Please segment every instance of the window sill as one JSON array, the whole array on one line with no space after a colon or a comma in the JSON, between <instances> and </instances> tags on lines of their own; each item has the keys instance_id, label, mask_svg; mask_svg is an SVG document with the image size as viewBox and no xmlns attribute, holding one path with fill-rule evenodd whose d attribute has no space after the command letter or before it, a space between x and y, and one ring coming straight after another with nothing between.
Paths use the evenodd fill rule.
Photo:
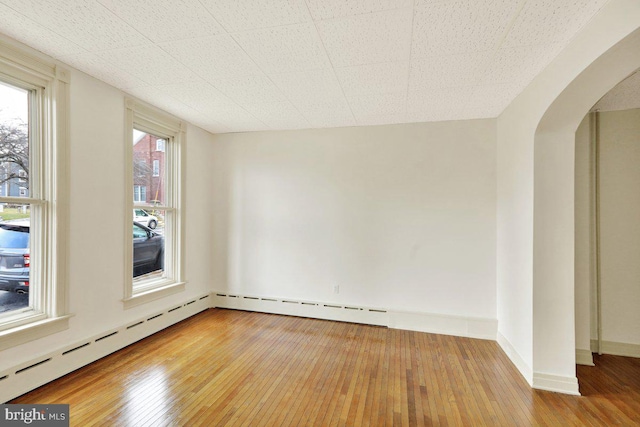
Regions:
<instances>
[{"instance_id":1,"label":"window sill","mask_svg":"<svg viewBox=\"0 0 640 427\"><path fill-rule=\"evenodd\" d=\"M10 348L65 330L69 328L69 319L73 316L68 315L50 318L22 325L21 326L5 330L0 332L0 351Z\"/></svg>"},{"instance_id":2,"label":"window sill","mask_svg":"<svg viewBox=\"0 0 640 427\"><path fill-rule=\"evenodd\" d=\"M128 309L155 300L184 291L185 289L185 282L177 282L147 290L142 291L130 297L123 300L124 309Z\"/></svg>"}]
</instances>

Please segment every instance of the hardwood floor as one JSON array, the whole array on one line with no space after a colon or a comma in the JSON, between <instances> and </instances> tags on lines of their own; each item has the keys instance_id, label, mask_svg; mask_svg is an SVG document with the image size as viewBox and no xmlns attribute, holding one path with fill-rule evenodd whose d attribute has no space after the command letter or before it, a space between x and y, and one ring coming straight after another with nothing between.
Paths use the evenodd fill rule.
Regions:
<instances>
[{"instance_id":1,"label":"hardwood floor","mask_svg":"<svg viewBox=\"0 0 640 427\"><path fill-rule=\"evenodd\" d=\"M18 398L10 403L69 403L72 426L391 426L451 425L472 426L569 426L640 425L640 359L606 356L596 357L597 367L578 367L582 397L531 390L495 342L390 329L379 327L219 309L211 309Z\"/></svg>"}]
</instances>

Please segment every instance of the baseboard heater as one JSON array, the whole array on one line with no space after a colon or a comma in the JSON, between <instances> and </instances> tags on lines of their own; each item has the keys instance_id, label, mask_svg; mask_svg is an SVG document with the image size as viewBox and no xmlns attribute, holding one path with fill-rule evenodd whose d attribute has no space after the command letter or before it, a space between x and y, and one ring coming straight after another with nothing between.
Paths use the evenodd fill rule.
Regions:
<instances>
[{"instance_id":1,"label":"baseboard heater","mask_svg":"<svg viewBox=\"0 0 640 427\"><path fill-rule=\"evenodd\" d=\"M210 308L210 295L206 294L189 300L179 305L174 305L164 310L124 324L117 328L106 331L89 338L67 345L59 349L4 371L0 373L0 403L8 401L64 375L114 352L198 313Z\"/></svg>"},{"instance_id":2,"label":"baseboard heater","mask_svg":"<svg viewBox=\"0 0 640 427\"><path fill-rule=\"evenodd\" d=\"M382 308L374 308L351 305L343 305L334 303L297 300L288 298L283 299L277 298L232 294L219 292L213 294L212 305L216 307L296 316L348 322L382 326L389 326L389 314L387 310Z\"/></svg>"}]
</instances>

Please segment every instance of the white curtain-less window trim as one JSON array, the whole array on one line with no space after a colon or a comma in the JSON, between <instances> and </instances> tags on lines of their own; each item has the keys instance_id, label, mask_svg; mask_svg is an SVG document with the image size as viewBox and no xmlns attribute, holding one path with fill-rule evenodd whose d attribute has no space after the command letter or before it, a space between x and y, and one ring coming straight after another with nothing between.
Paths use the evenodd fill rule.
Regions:
<instances>
[{"instance_id":1,"label":"white curtain-less window trim","mask_svg":"<svg viewBox=\"0 0 640 427\"><path fill-rule=\"evenodd\" d=\"M126 99L125 151L126 155L125 198L125 248L124 307L129 308L185 290L183 267L184 243L183 205L184 181L182 175L184 168L184 147L186 143L186 127L183 122L158 109L133 99ZM133 241L131 229L131 218L133 209L151 209L164 212L164 268L162 277L152 277L133 280ZM165 156L163 173L164 197L162 203L154 202L153 207L146 203L141 194L135 194L133 135L134 129L162 139L161 148ZM155 197L155 193L151 194L146 193L145 198ZM150 172L156 172L152 162ZM154 149L159 148L157 143Z\"/></svg>"},{"instance_id":2,"label":"white curtain-less window trim","mask_svg":"<svg viewBox=\"0 0 640 427\"><path fill-rule=\"evenodd\" d=\"M69 93L70 73L45 56L16 42L0 36L0 79L7 84L27 90L30 97L29 117L30 135L30 163L29 190L25 186L24 197L0 197L0 203L29 204L31 213L30 226L30 300L28 309L16 310L0 316L0 351L67 329L69 317L67 302L68 284L67 269L65 261L68 257L68 203L69 181L67 162Z\"/></svg>"}]
</instances>

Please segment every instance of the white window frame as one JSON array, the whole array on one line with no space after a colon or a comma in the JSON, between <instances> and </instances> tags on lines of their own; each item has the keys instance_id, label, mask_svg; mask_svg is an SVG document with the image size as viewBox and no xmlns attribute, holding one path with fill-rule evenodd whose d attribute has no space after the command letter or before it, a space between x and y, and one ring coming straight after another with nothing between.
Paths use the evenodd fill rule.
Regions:
<instances>
[{"instance_id":1,"label":"white window frame","mask_svg":"<svg viewBox=\"0 0 640 427\"><path fill-rule=\"evenodd\" d=\"M0 79L11 85L28 90L30 94L30 193L28 197L0 197L0 202L18 204L29 204L31 208L31 231L30 304L27 309L11 311L0 316L0 351L68 329L70 315L68 311L68 248L67 243L69 234L68 217L68 199L69 177L68 173L69 85L69 72L41 54L5 37L0 35Z\"/></svg>"},{"instance_id":2,"label":"white window frame","mask_svg":"<svg viewBox=\"0 0 640 427\"><path fill-rule=\"evenodd\" d=\"M164 112L139 101L127 98L125 102L126 109L125 141L125 165L127 165L125 175L125 225L124 229L125 243L125 260L124 295L123 302L126 309L185 290L184 273L184 222L183 208L184 180L181 174L184 170L184 147L186 143L186 126L183 122ZM165 248L164 277L136 282L134 288L133 271L133 245L131 216L134 209L149 209L148 204L133 202L133 128L165 139L165 200L163 205L154 205L154 209L163 210L165 214L165 224L164 228Z\"/></svg>"},{"instance_id":3,"label":"white window frame","mask_svg":"<svg viewBox=\"0 0 640 427\"><path fill-rule=\"evenodd\" d=\"M162 139L157 139L156 142L156 151L163 152L165 151L166 140Z\"/></svg>"}]
</instances>

